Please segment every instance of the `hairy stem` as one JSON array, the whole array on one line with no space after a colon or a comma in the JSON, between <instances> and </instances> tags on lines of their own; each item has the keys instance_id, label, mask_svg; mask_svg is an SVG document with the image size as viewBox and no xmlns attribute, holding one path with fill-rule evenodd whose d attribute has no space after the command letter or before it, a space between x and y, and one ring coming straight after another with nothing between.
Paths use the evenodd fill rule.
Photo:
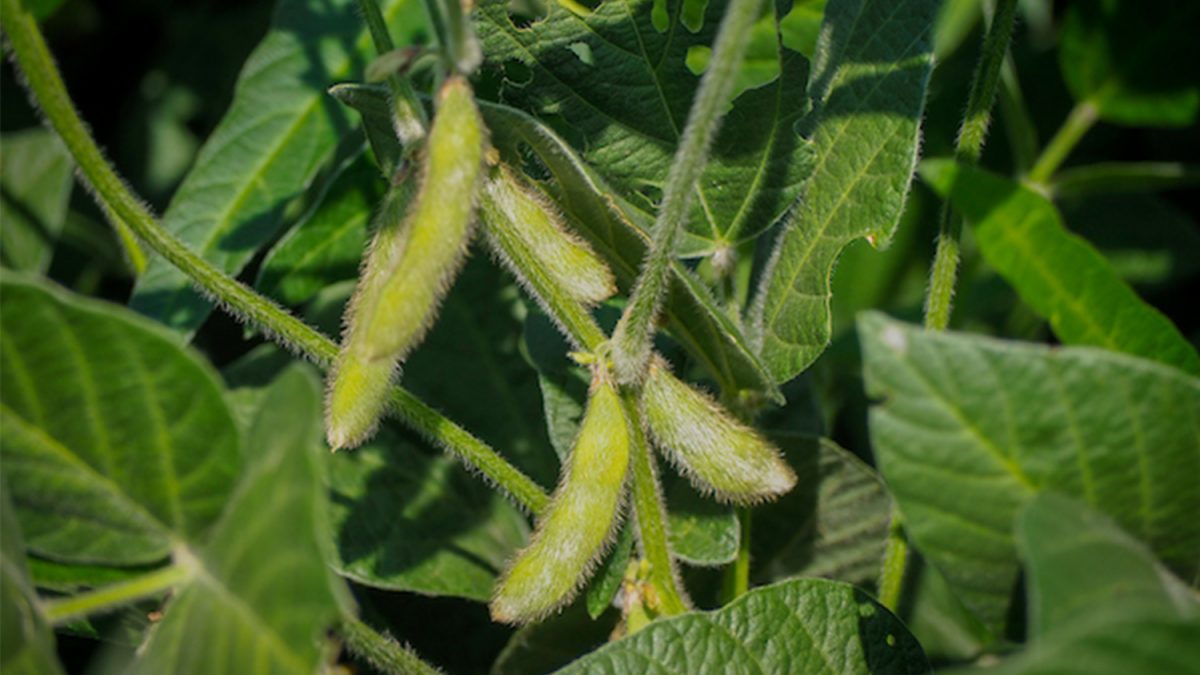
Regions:
<instances>
[{"instance_id":1,"label":"hairy stem","mask_svg":"<svg viewBox=\"0 0 1200 675\"><path fill-rule=\"evenodd\" d=\"M362 621L352 616L344 615L339 623L337 632L343 639L348 650L381 672L396 675L432 675L441 671L426 663L410 648L401 644L389 635L378 632Z\"/></svg>"},{"instance_id":2,"label":"hairy stem","mask_svg":"<svg viewBox=\"0 0 1200 675\"><path fill-rule=\"evenodd\" d=\"M1098 112L1090 101L1083 101L1076 104L1061 127L1043 150L1027 177L1035 183L1046 183L1090 128L1094 125L1098 118Z\"/></svg>"},{"instance_id":3,"label":"hairy stem","mask_svg":"<svg viewBox=\"0 0 1200 675\"><path fill-rule=\"evenodd\" d=\"M736 512L740 532L738 549L736 559L725 568L722 593L723 604L727 604L749 591L751 530L752 522L752 511L745 507L737 507Z\"/></svg>"},{"instance_id":4,"label":"hairy stem","mask_svg":"<svg viewBox=\"0 0 1200 675\"><path fill-rule=\"evenodd\" d=\"M665 183L662 202L656 220L653 239L630 299L613 336L615 369L620 383L629 384L642 381L650 356L657 317L669 280L670 267L679 233L687 219L692 197L707 161L709 146L729 103L751 29L759 14L762 0L731 0L722 21L707 69L702 79Z\"/></svg>"},{"instance_id":5,"label":"hairy stem","mask_svg":"<svg viewBox=\"0 0 1200 675\"><path fill-rule=\"evenodd\" d=\"M191 571L184 566L173 564L135 578L105 586L72 596L43 601L43 610L48 621L54 625L61 625L93 614L110 610L163 593L188 580L191 576Z\"/></svg>"},{"instance_id":6,"label":"hairy stem","mask_svg":"<svg viewBox=\"0 0 1200 675\"><path fill-rule=\"evenodd\" d=\"M955 157L961 163L974 164L978 162L991 120L991 111L1000 80L1001 69L1006 56L1011 36L1017 0L1000 0L984 42L968 96L967 107L956 144ZM942 206L936 252L931 271L929 288L925 311L925 326L933 330L944 330L949 323L957 276L962 223L961 216L953 211L948 200Z\"/></svg>"},{"instance_id":7,"label":"hairy stem","mask_svg":"<svg viewBox=\"0 0 1200 675\"><path fill-rule=\"evenodd\" d=\"M423 107L407 79L391 74L387 80L394 110L393 125L401 142L406 149L411 148L416 141L423 137L428 126L428 120ZM359 0L359 7L378 54L382 55L396 49L379 6L376 0Z\"/></svg>"},{"instance_id":8,"label":"hairy stem","mask_svg":"<svg viewBox=\"0 0 1200 675\"><path fill-rule=\"evenodd\" d=\"M903 597L903 589L908 566L909 548L900 515L893 507L892 519L886 543L883 564L878 586L878 601L893 612L897 612Z\"/></svg>"},{"instance_id":9,"label":"hairy stem","mask_svg":"<svg viewBox=\"0 0 1200 675\"><path fill-rule=\"evenodd\" d=\"M34 16L17 0L3 0L2 9L4 27L12 52L26 74L28 89L44 109L56 107L58 116L68 121L69 136L51 119L53 126L71 150L77 165L82 171L85 183L114 227L126 258L135 275L144 271L147 258L130 231L130 225L99 196L113 187L127 192L122 181L108 165L98 147L90 136L70 99L66 95L65 88ZM147 214L146 207L136 200L132 200L132 206ZM84 165L101 166L99 171L87 171ZM30 71L36 71L41 77L32 77Z\"/></svg>"},{"instance_id":10,"label":"hairy stem","mask_svg":"<svg viewBox=\"0 0 1200 675\"><path fill-rule=\"evenodd\" d=\"M103 158L72 105L58 71L45 46L36 23L19 5L18 0L3 0L5 25L16 61L34 94L34 101L61 138L102 203L124 221L146 245L189 276L198 287L233 312L263 329L273 340L304 355L323 367L328 367L338 352L336 343L243 284L222 273L165 230L132 193ZM548 503L548 497L540 487L483 442L438 413L403 388L396 387L390 411L413 430L476 469L535 514Z\"/></svg>"}]
</instances>

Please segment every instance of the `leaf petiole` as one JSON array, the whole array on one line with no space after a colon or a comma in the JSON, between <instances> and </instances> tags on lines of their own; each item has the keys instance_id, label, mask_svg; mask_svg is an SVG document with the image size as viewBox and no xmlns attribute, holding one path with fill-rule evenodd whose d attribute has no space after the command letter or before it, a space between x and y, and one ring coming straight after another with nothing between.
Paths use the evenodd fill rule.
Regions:
<instances>
[{"instance_id":1,"label":"leaf petiole","mask_svg":"<svg viewBox=\"0 0 1200 675\"><path fill-rule=\"evenodd\" d=\"M46 600L42 604L45 617L54 625L59 626L84 617L130 604L136 601L156 596L188 581L193 576L193 570L176 562L138 577L71 596Z\"/></svg>"}]
</instances>

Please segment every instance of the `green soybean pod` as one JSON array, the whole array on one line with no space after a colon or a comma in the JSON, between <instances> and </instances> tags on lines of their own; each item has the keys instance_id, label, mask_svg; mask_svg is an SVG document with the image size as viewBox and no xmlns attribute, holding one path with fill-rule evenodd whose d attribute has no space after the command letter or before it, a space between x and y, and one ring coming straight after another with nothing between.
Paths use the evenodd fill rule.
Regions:
<instances>
[{"instance_id":1,"label":"green soybean pod","mask_svg":"<svg viewBox=\"0 0 1200 675\"><path fill-rule=\"evenodd\" d=\"M795 485L796 476L775 447L750 427L739 421L709 396L676 378L662 359L656 357L652 363L643 389L642 402L648 428L655 443L698 489L722 501L745 504L771 499L787 492Z\"/></svg>"},{"instance_id":2,"label":"green soybean pod","mask_svg":"<svg viewBox=\"0 0 1200 675\"><path fill-rule=\"evenodd\" d=\"M486 133L467 80L456 76L446 80L438 94L434 121L420 159L415 196L408 200L398 191L394 204L389 198L381 212L380 227L366 258L366 264L355 295L347 309L343 346L331 372L326 402L327 438L333 449L357 445L371 435L386 406L389 386L398 366L424 336L436 316L438 306L456 276L469 241L478 184L482 171ZM409 205L403 219L395 217L403 201Z\"/></svg>"},{"instance_id":3,"label":"green soybean pod","mask_svg":"<svg viewBox=\"0 0 1200 675\"><path fill-rule=\"evenodd\" d=\"M566 229L561 216L552 204L534 188L524 183L506 167L502 165L495 168L484 184L480 205L481 222L488 241L498 258L524 283L534 290L542 288L559 296L542 300L548 303L564 297L586 305L594 305L611 296L616 291L615 280L611 271L586 242ZM540 280L527 279L532 274L542 275Z\"/></svg>"},{"instance_id":4,"label":"green soybean pod","mask_svg":"<svg viewBox=\"0 0 1200 675\"><path fill-rule=\"evenodd\" d=\"M594 379L586 411L560 483L546 512L542 515L528 546L518 553L498 584L490 606L492 617L498 621L519 624L538 620L568 603L590 576L599 558L612 538L619 520L630 453L629 426L618 394L606 374Z\"/></svg>"}]
</instances>

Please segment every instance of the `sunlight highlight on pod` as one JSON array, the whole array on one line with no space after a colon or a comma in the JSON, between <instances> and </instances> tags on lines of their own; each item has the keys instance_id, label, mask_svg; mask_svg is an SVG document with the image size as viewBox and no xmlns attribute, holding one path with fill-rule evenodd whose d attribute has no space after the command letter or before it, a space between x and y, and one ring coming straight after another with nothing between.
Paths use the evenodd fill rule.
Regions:
<instances>
[{"instance_id":1,"label":"sunlight highlight on pod","mask_svg":"<svg viewBox=\"0 0 1200 675\"><path fill-rule=\"evenodd\" d=\"M379 226L354 298L348 307L343 347L332 370L326 404L328 442L333 449L358 445L371 435L384 410L392 374L424 336L435 319L438 306L456 276L469 241L478 184L483 164L485 131L469 84L462 77L452 77L442 86L437 99L435 118L423 152L417 191L402 219L398 215L409 200L403 196L403 188L394 188L377 221Z\"/></svg>"},{"instance_id":2,"label":"sunlight highlight on pod","mask_svg":"<svg viewBox=\"0 0 1200 675\"><path fill-rule=\"evenodd\" d=\"M673 376L665 362L657 357L652 363L644 387L642 401L648 426L656 445L665 452L697 488L720 500L744 504L768 500L788 492L796 484L796 476L775 447L748 426L735 419L731 414L710 397Z\"/></svg>"},{"instance_id":3,"label":"sunlight highlight on pod","mask_svg":"<svg viewBox=\"0 0 1200 675\"><path fill-rule=\"evenodd\" d=\"M566 229L561 216L550 202L534 188L524 184L505 167L500 165L485 182L480 205L481 220L489 242L499 258L522 280L524 274L544 274L550 282L549 286L560 289L569 298L586 305L594 305L610 297L616 290L613 274L608 267L583 240Z\"/></svg>"},{"instance_id":4,"label":"sunlight highlight on pod","mask_svg":"<svg viewBox=\"0 0 1200 675\"><path fill-rule=\"evenodd\" d=\"M570 602L580 587L589 577L616 529L629 462L631 441L627 422L618 393L605 374L593 380L589 401L576 441L551 504L541 518L528 546L519 553L499 583L490 607L494 620L510 623L525 623L537 620Z\"/></svg>"}]
</instances>

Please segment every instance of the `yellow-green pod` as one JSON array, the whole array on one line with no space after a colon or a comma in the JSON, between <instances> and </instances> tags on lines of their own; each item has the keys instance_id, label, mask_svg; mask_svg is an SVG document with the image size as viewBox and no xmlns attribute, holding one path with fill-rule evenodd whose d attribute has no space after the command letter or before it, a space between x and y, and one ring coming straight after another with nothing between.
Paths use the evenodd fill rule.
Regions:
<instances>
[{"instance_id":1,"label":"yellow-green pod","mask_svg":"<svg viewBox=\"0 0 1200 675\"><path fill-rule=\"evenodd\" d=\"M445 81L438 95L434 121L419 161L416 194L409 200L403 188L396 188L385 203L377 222L379 226L353 299L348 307L342 349L331 371L326 401L327 437L333 449L357 445L370 436L384 410L393 373L424 336L436 316L438 306L456 276L469 241L479 179L482 172L486 133L469 84L457 75ZM396 214L405 204L407 208L402 219Z\"/></svg>"},{"instance_id":2,"label":"yellow-green pod","mask_svg":"<svg viewBox=\"0 0 1200 675\"><path fill-rule=\"evenodd\" d=\"M628 424L618 393L606 375L594 379L586 411L560 483L549 506L538 523L529 545L519 552L498 584L490 607L492 617L498 621L521 624L537 620L570 602L582 584L586 582L611 539L619 520L630 453L630 438Z\"/></svg>"},{"instance_id":3,"label":"yellow-green pod","mask_svg":"<svg viewBox=\"0 0 1200 675\"><path fill-rule=\"evenodd\" d=\"M642 402L648 427L655 443L700 491L711 494L720 500L742 504L759 502L784 494L795 485L796 476L775 447L751 428L739 421L709 396L676 378L661 359L655 358L644 384Z\"/></svg>"},{"instance_id":4,"label":"yellow-green pod","mask_svg":"<svg viewBox=\"0 0 1200 675\"><path fill-rule=\"evenodd\" d=\"M614 277L610 269L583 240L566 229L561 216L549 201L533 188L525 184L504 166L498 166L485 182L480 203L480 212L484 230L493 250L503 263L544 302L554 302L563 297L587 305L594 305L611 296L616 290ZM542 293L555 294L553 298L540 298ZM531 279L530 275L539 275L541 279Z\"/></svg>"}]
</instances>

